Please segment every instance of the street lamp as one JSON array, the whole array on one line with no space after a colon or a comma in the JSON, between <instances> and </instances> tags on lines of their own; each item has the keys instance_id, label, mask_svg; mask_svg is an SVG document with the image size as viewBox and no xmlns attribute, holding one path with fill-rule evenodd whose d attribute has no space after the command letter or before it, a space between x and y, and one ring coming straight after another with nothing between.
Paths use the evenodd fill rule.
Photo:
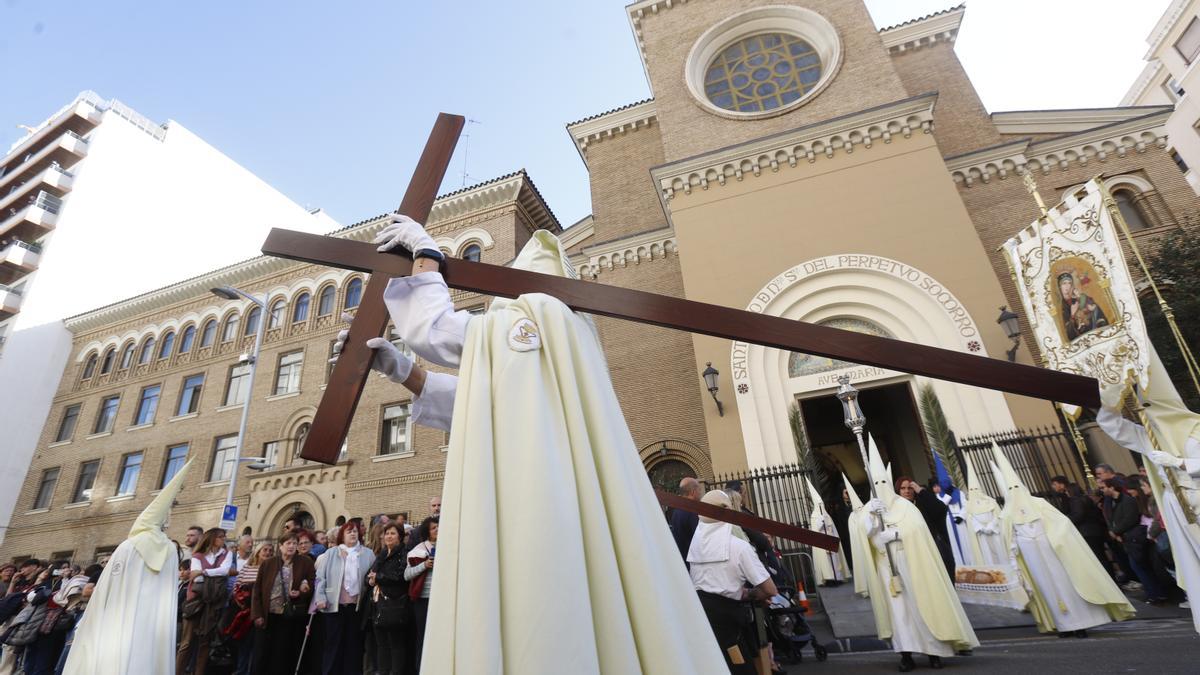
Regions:
<instances>
[{"instance_id":1,"label":"street lamp","mask_svg":"<svg viewBox=\"0 0 1200 675\"><path fill-rule=\"evenodd\" d=\"M717 397L719 371L712 367L711 362L706 362L706 369L702 372L702 376L707 388L717 405L719 416L723 416L723 405Z\"/></svg>"},{"instance_id":2,"label":"street lamp","mask_svg":"<svg viewBox=\"0 0 1200 675\"><path fill-rule=\"evenodd\" d=\"M1000 308L1000 315L997 320L1006 334L1013 342L1012 347L1006 351L1007 357L1010 362L1015 362L1016 353L1019 348L1020 333L1019 316L1007 309L1007 305Z\"/></svg>"},{"instance_id":3,"label":"street lamp","mask_svg":"<svg viewBox=\"0 0 1200 675\"><path fill-rule=\"evenodd\" d=\"M254 346L249 361L250 369L249 373L246 399L243 403L243 407L238 435L234 450L233 467L228 486L226 505L233 505L235 487L248 421L249 404L251 400L259 356L265 330L267 309L265 299L260 299L232 286L225 286L210 289L213 294L223 299L234 300L244 298L257 305L260 311ZM254 458L250 461L260 463L266 458ZM250 468L256 468L254 463Z\"/></svg>"}]
</instances>

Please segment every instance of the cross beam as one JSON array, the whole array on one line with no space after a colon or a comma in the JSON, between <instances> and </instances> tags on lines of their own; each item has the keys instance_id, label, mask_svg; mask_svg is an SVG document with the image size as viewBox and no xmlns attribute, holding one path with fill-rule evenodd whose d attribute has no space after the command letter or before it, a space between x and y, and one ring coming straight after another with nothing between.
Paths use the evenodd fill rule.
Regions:
<instances>
[{"instance_id":1,"label":"cross beam","mask_svg":"<svg viewBox=\"0 0 1200 675\"><path fill-rule=\"evenodd\" d=\"M900 371L1052 401L1099 408L1099 385L1092 378L876 336L646 292L449 258L442 273L449 288L511 298L535 291L556 297L575 311L579 311ZM389 321L382 297L389 278L411 275L411 253L401 248L381 254L369 243L273 228L262 248L264 254L310 263L360 271L371 275L344 349L331 375L301 454L302 458L335 464L369 373L373 351L365 346L366 339L380 336ZM399 210L419 221L426 221L465 119L442 113L438 119Z\"/></svg>"},{"instance_id":2,"label":"cross beam","mask_svg":"<svg viewBox=\"0 0 1200 675\"><path fill-rule=\"evenodd\" d=\"M656 496L662 505L690 512L757 531L762 533L795 541L834 552L838 552L840 540L833 536L780 522L682 497L656 488Z\"/></svg>"}]
</instances>

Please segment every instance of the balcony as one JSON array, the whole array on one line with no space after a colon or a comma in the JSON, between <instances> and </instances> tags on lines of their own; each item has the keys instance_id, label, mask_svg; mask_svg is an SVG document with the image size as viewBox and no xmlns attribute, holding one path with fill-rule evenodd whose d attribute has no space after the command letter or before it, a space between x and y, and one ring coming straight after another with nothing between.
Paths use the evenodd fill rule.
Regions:
<instances>
[{"instance_id":1,"label":"balcony","mask_svg":"<svg viewBox=\"0 0 1200 675\"><path fill-rule=\"evenodd\" d=\"M4 213L14 205L21 203L25 197L36 192L45 192L54 196L61 198L72 189L74 182L74 174L55 164L51 164L24 183L19 183L14 181L6 195L0 188L0 213Z\"/></svg>"},{"instance_id":2,"label":"balcony","mask_svg":"<svg viewBox=\"0 0 1200 675\"><path fill-rule=\"evenodd\" d=\"M22 298L20 290L4 285L0 284L0 321L7 319L19 312Z\"/></svg>"},{"instance_id":3,"label":"balcony","mask_svg":"<svg viewBox=\"0 0 1200 675\"><path fill-rule=\"evenodd\" d=\"M5 214L0 214L0 240L8 240L37 241L54 229L57 223L58 213L62 205L62 200L48 192L40 191L24 206L17 205L11 206Z\"/></svg>"},{"instance_id":4,"label":"balcony","mask_svg":"<svg viewBox=\"0 0 1200 675\"><path fill-rule=\"evenodd\" d=\"M11 167L4 173L0 175L0 194L8 194L14 186L29 182L40 174L52 168L58 168L60 172L64 172L72 167L87 155L89 143L76 133L68 131L50 140L45 146L22 162Z\"/></svg>"},{"instance_id":5,"label":"balcony","mask_svg":"<svg viewBox=\"0 0 1200 675\"><path fill-rule=\"evenodd\" d=\"M0 284L11 284L37 269L40 258L41 247L17 240L0 247Z\"/></svg>"},{"instance_id":6,"label":"balcony","mask_svg":"<svg viewBox=\"0 0 1200 675\"><path fill-rule=\"evenodd\" d=\"M0 164L0 175L8 175L55 143L57 139L68 133L78 136L85 135L99 125L102 119L103 101L94 93L79 98L64 108L29 136L10 149Z\"/></svg>"}]
</instances>

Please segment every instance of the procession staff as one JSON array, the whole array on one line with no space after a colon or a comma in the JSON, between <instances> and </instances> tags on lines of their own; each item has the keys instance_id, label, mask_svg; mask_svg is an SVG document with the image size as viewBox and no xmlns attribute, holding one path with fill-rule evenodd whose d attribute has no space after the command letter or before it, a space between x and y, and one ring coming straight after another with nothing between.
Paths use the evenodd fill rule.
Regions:
<instances>
[{"instance_id":1,"label":"procession staff","mask_svg":"<svg viewBox=\"0 0 1200 675\"><path fill-rule=\"evenodd\" d=\"M1042 499L1032 496L999 447L993 444L997 475L1003 477L1006 493L1006 503L1002 513L1003 535L1014 566L1019 569L1030 596L1030 609L1040 631L1086 637L1089 628L1132 617L1136 612L1105 571L1071 521L1055 507Z\"/></svg>"},{"instance_id":2,"label":"procession staff","mask_svg":"<svg viewBox=\"0 0 1200 675\"><path fill-rule=\"evenodd\" d=\"M895 494L889 470L885 467L872 438L869 451L869 473L876 495L867 505L859 527L851 526L857 533L855 564L856 590L865 579L880 639L891 639L893 651L901 653L900 672L907 672L915 668L912 653L927 653L931 668L942 668L941 658L972 649L979 644L944 567L941 555L929 531L924 518L916 506Z\"/></svg>"}]
</instances>

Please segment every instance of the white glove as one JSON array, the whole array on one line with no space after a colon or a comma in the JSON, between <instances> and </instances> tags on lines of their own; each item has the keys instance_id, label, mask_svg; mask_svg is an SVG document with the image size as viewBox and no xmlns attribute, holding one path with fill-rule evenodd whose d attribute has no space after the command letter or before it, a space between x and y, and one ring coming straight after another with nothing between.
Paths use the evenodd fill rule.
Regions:
<instances>
[{"instance_id":1,"label":"white glove","mask_svg":"<svg viewBox=\"0 0 1200 675\"><path fill-rule=\"evenodd\" d=\"M885 528L880 535L880 539L885 545L889 543L900 539L900 534L898 530L894 528Z\"/></svg>"},{"instance_id":2,"label":"white glove","mask_svg":"<svg viewBox=\"0 0 1200 675\"><path fill-rule=\"evenodd\" d=\"M878 498L873 498L866 503L867 508L870 513L881 513L885 512L886 508L882 501Z\"/></svg>"},{"instance_id":3,"label":"white glove","mask_svg":"<svg viewBox=\"0 0 1200 675\"><path fill-rule=\"evenodd\" d=\"M401 384L409 378L413 365L412 360L386 338L377 337L367 340L366 345L376 351L371 364L372 369L385 375L390 381ZM338 335L333 350L334 356L328 361L335 364L344 346L349 334L349 329L343 329ZM343 314L342 319L348 323L354 318L348 314Z\"/></svg>"},{"instance_id":4,"label":"white glove","mask_svg":"<svg viewBox=\"0 0 1200 675\"><path fill-rule=\"evenodd\" d=\"M1184 460L1166 452L1156 450L1152 450L1147 453L1150 460L1154 463L1164 467L1181 468L1185 465Z\"/></svg>"},{"instance_id":5,"label":"white glove","mask_svg":"<svg viewBox=\"0 0 1200 675\"><path fill-rule=\"evenodd\" d=\"M377 251L385 252L401 245L412 253L422 249L438 249L437 245L425 230L421 224L406 216L398 214L391 214L391 222L381 229L371 243L379 244Z\"/></svg>"}]
</instances>

